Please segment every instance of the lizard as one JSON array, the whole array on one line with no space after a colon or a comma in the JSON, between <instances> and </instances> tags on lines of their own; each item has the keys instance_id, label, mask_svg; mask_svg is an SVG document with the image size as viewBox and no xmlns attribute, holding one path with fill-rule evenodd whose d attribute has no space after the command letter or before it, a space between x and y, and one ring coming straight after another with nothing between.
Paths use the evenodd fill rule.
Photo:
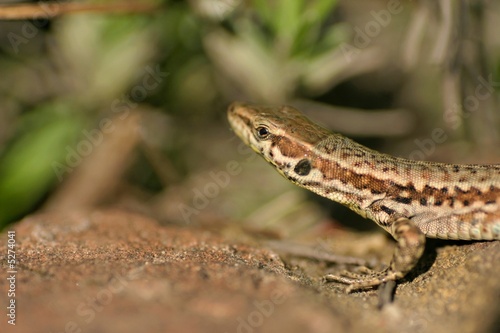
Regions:
<instances>
[{"instance_id":1,"label":"lizard","mask_svg":"<svg viewBox=\"0 0 500 333\"><path fill-rule=\"evenodd\" d=\"M352 273L337 275L328 274L324 279L347 284L346 292L373 288L387 282L400 280L415 267L425 249L426 237L450 240L500 240L500 164L483 165L477 164L451 164L411 160L382 153L366 147L338 133L333 133L311 121L298 110L290 106L263 106L240 102L235 102L228 107L228 121L233 130L240 139L273 166L280 174L293 183L326 198L344 205L365 218L372 220L392 235L397 243L389 267L379 272Z\"/></svg>"}]
</instances>

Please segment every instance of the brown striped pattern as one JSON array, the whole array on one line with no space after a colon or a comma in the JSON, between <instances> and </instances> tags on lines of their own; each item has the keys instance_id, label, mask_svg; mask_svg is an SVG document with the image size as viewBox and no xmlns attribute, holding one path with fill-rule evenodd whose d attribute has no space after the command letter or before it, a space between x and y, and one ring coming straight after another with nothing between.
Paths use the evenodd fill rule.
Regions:
<instances>
[{"instance_id":1,"label":"brown striped pattern","mask_svg":"<svg viewBox=\"0 0 500 333\"><path fill-rule=\"evenodd\" d=\"M376 152L338 134L331 133L315 124L291 107L264 107L235 103L228 110L229 121L236 133L250 146L258 152L282 174L293 182L316 193L346 205L357 212L372 219L389 231L392 220L398 216L414 219L418 226L431 237L477 239L476 232L480 233L479 237L500 239L500 165L463 165L413 161ZM260 139L256 129L263 127L271 134L264 139ZM473 235L467 235L467 225ZM449 236L442 230L450 230Z\"/></svg>"}]
</instances>

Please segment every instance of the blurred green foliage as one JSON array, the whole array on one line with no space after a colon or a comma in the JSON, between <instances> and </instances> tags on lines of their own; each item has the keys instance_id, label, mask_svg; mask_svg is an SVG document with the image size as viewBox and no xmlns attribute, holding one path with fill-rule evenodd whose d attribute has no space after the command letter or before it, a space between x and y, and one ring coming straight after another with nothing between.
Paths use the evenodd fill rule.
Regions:
<instances>
[{"instance_id":1,"label":"blurred green foliage","mask_svg":"<svg viewBox=\"0 0 500 333\"><path fill-rule=\"evenodd\" d=\"M323 83L325 79L337 75L339 67L346 61L338 51L338 46L348 37L344 23L333 21L332 14L338 1L330 0L302 1L267 1L255 0L235 11L225 25L216 25L209 29L203 39L205 49L216 73L221 74L249 99L269 103L282 103L290 99L302 88L308 90Z\"/></svg>"},{"instance_id":2,"label":"blurred green foliage","mask_svg":"<svg viewBox=\"0 0 500 333\"><path fill-rule=\"evenodd\" d=\"M335 30L335 25L326 26L324 23L327 15L331 14L338 0L326 0L308 1L304 0L292 1L288 1L284 0L276 1L254 0L253 2L257 15L265 24L269 29L271 33L271 40L275 47L282 48L288 46L289 53L306 56L314 53L318 50L327 50L338 45L337 34ZM332 41L331 35L335 37Z\"/></svg>"},{"instance_id":3,"label":"blurred green foliage","mask_svg":"<svg viewBox=\"0 0 500 333\"><path fill-rule=\"evenodd\" d=\"M0 65L3 69L4 82L14 82L14 85L1 85L0 96L10 96L8 106L3 108L3 119L9 122L1 126L9 129L10 136L0 143L0 228L36 208L60 182L57 176L56 163L65 163L69 148L73 147L82 137L83 130L92 128L102 116L110 112L113 101L123 95L144 71L144 67L156 52L151 44L154 40L151 25L145 17L135 16L79 15L55 20L50 31L39 31L36 38L46 39L47 52L30 48L38 41L27 39L27 43L18 45L19 54L7 42L1 47L7 51L0 59ZM32 23L24 21L16 25L10 25L11 30L6 32L22 36L23 27Z\"/></svg>"},{"instance_id":4,"label":"blurred green foliage","mask_svg":"<svg viewBox=\"0 0 500 333\"><path fill-rule=\"evenodd\" d=\"M14 126L0 143L0 228L37 208L60 183L54 164L64 165L69 150L77 144L84 130L91 130L100 119L110 113L115 100L129 96L131 88L140 81L148 65L159 64L161 70L169 73L168 80L141 102L155 105L176 118L188 129L190 121L206 121L212 117L219 118L224 115L209 112L219 108L228 93L227 87L220 86L220 72L224 70L226 57L232 57L236 66L250 74L243 82L237 82L250 98L264 100L253 94L245 87L262 84L262 78L251 74L267 70L264 87L269 84L284 87L277 95L268 95L269 99L277 100L294 91L312 59L335 48L344 36L338 25L324 24L337 4L336 0L261 1L200 1L189 2L180 1L165 1L166 6L152 15L125 15L89 14L69 15L56 18L47 26L28 38L22 32L34 23L28 21L16 22L8 25L5 34L14 34L23 41L13 49L9 38L2 40L0 62L6 81L16 82L15 86L0 84L0 96L9 97L11 109L4 111L5 126ZM213 37L229 30L234 39L239 41L240 52L253 53L254 64L237 58L227 41L217 44ZM215 43L224 56L219 57L211 51ZM271 69L276 65L279 71L288 71L290 75L278 74ZM187 141L179 137L177 144Z\"/></svg>"},{"instance_id":5,"label":"blurred green foliage","mask_svg":"<svg viewBox=\"0 0 500 333\"><path fill-rule=\"evenodd\" d=\"M0 226L20 217L26 212L34 208L34 205L40 201L57 179L53 169L53 162L62 161L66 152L66 146L75 140L81 127L82 116L72 114L70 104L49 104L37 107L36 112L31 112L20 119L19 132L11 145L3 155L0 167Z\"/></svg>"},{"instance_id":6,"label":"blurred green foliage","mask_svg":"<svg viewBox=\"0 0 500 333\"><path fill-rule=\"evenodd\" d=\"M14 49L8 37L10 33L21 36L29 21L10 22L0 29L0 67L2 74L0 87L0 228L37 208L60 183L53 167L55 162L64 163L68 147L74 147L82 137L83 130L92 130L100 120L113 112L113 103L123 98L130 98L130 91L141 82L149 65L169 74L159 87L136 104L150 105L173 121L174 139L168 141L173 168L186 166L185 161L200 161L204 156L181 156L190 154L194 130L225 118L223 111L227 102L237 98L269 103L281 103L296 97L313 98L329 92L339 81L372 71L386 62L387 48L382 46L372 53L370 48L357 50L363 58L349 62L339 49L342 44L350 41L354 28L346 20L346 11L336 11L342 4L337 0L209 0L165 1L165 6L154 13L118 15L92 13L69 15L56 18ZM434 68L427 72L415 70L422 79L399 100L418 100L433 120L441 118L438 87L441 79ZM383 28L404 35L405 29L399 24L414 17L412 9L427 5L414 3L405 7L406 12L392 19L391 25ZM367 4L347 4L365 14L362 26L372 19ZM379 93L377 82L369 80L364 85L371 85L375 94ZM186 176L190 171L174 170L173 174ZM383 81L389 81L391 73L383 72ZM396 49L400 40L386 44ZM377 46L377 36L369 46ZM425 27L417 33L426 34ZM355 99L362 99L356 92Z\"/></svg>"}]
</instances>

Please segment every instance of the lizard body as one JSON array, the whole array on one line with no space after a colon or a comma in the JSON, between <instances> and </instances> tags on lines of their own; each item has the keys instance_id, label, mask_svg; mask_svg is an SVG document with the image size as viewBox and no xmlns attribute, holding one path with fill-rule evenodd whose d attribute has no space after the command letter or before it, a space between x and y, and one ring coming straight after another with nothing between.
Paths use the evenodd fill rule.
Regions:
<instances>
[{"instance_id":1,"label":"lizard body","mask_svg":"<svg viewBox=\"0 0 500 333\"><path fill-rule=\"evenodd\" d=\"M425 247L425 236L433 238L472 240L500 240L500 165L451 164L410 160L381 153L363 146L339 134L332 133L309 120L297 110L289 106L269 107L234 102L228 109L228 119L234 131L242 140L292 182L322 196L345 205L364 217L371 219L391 234L398 242L389 268L380 273L357 277L329 276L330 280L350 284L348 291L376 286L386 281L400 279L415 266Z\"/></svg>"}]
</instances>

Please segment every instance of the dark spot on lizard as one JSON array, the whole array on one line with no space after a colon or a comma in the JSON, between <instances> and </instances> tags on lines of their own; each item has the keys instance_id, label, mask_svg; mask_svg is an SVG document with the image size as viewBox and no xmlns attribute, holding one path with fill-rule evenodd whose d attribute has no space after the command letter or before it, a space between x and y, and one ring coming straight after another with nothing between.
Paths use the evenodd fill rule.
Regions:
<instances>
[{"instance_id":1,"label":"dark spot on lizard","mask_svg":"<svg viewBox=\"0 0 500 333\"><path fill-rule=\"evenodd\" d=\"M296 165L294 169L294 172L301 176L305 176L309 174L312 168L311 163L308 159L301 159Z\"/></svg>"},{"instance_id":2,"label":"dark spot on lizard","mask_svg":"<svg viewBox=\"0 0 500 333\"><path fill-rule=\"evenodd\" d=\"M405 204L411 204L412 200L411 198L401 197L396 197L393 199L397 202Z\"/></svg>"},{"instance_id":3,"label":"dark spot on lizard","mask_svg":"<svg viewBox=\"0 0 500 333\"><path fill-rule=\"evenodd\" d=\"M383 211L389 215L393 215L395 212L396 211L384 205L383 205L379 208Z\"/></svg>"},{"instance_id":4,"label":"dark spot on lizard","mask_svg":"<svg viewBox=\"0 0 500 333\"><path fill-rule=\"evenodd\" d=\"M420 205L425 206L427 205L427 199L423 197L421 198L420 199Z\"/></svg>"},{"instance_id":5,"label":"dark spot on lizard","mask_svg":"<svg viewBox=\"0 0 500 333\"><path fill-rule=\"evenodd\" d=\"M449 205L452 209L454 207L454 203L455 199L452 197L449 198L450 204Z\"/></svg>"},{"instance_id":6,"label":"dark spot on lizard","mask_svg":"<svg viewBox=\"0 0 500 333\"><path fill-rule=\"evenodd\" d=\"M310 181L302 183L303 186L310 187L320 187L323 185L319 182L315 181Z\"/></svg>"},{"instance_id":7,"label":"dark spot on lizard","mask_svg":"<svg viewBox=\"0 0 500 333\"><path fill-rule=\"evenodd\" d=\"M341 158L346 159L350 158L352 155L350 153L344 152L343 154L342 152Z\"/></svg>"}]
</instances>

